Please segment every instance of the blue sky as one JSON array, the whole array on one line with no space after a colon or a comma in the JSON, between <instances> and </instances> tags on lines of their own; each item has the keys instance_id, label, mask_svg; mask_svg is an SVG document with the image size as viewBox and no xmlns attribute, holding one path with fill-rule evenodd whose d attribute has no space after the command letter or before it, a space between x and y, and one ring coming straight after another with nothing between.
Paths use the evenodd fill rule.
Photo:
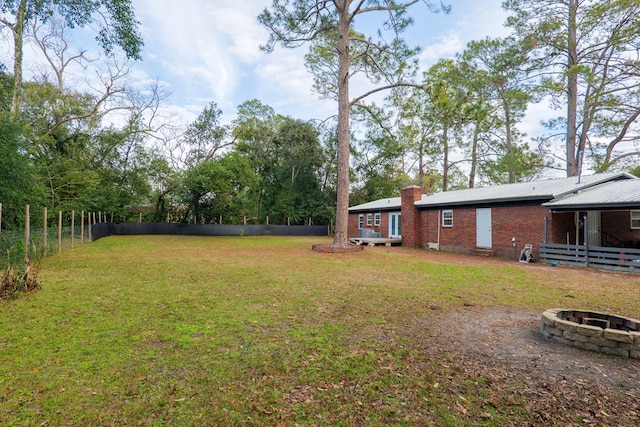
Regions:
<instances>
[{"instance_id":1,"label":"blue sky","mask_svg":"<svg viewBox=\"0 0 640 427\"><path fill-rule=\"evenodd\" d=\"M142 87L156 81L169 95L162 107L161 116L171 117L174 125L186 124L194 120L208 103L215 102L223 112L222 120L226 123L234 119L238 104L254 98L274 108L277 113L305 120L323 120L337 113L337 106L332 100L320 100L312 90L312 77L305 68L303 58L307 50L307 45L297 49L287 49L277 46L274 52L268 54L258 48L268 40L268 31L258 23L257 16L273 0L132 0L145 44L142 53L143 60L135 63L129 74L133 84ZM414 5L411 10L415 23L404 35L409 45L421 47L420 63L424 70L441 58L449 58L462 51L469 41L492 37L506 36L510 31L502 26L507 15L501 8L502 0L449 0L453 10L448 14L429 12L423 4ZM531 105L526 119L518 128L532 136L540 131L540 119L551 114L546 103ZM93 39L96 34L87 29L74 32L74 51L88 49L89 56L95 58L101 55ZM25 78L30 79L42 69L36 64L45 62L41 55L28 47L25 51ZM95 72L75 66L68 79L81 85L95 78ZM12 52L11 38L5 33L5 43L0 45L0 57L10 67ZM352 97L359 94L352 90Z\"/></svg>"},{"instance_id":2,"label":"blue sky","mask_svg":"<svg viewBox=\"0 0 640 427\"><path fill-rule=\"evenodd\" d=\"M279 113L302 119L323 119L336 113L335 103L328 100L322 101L311 91L312 79L304 66L303 57L308 48L288 49L278 47L270 55L259 50L259 46L268 40L268 33L257 21L257 16L272 0L182 0L133 0L136 15L141 23L141 29L145 42L143 61L135 65L136 74L142 79L158 79L170 95L168 109L189 122L212 100L223 110L225 120L232 120L239 103L255 98L272 107ZM440 58L451 57L462 50L468 41L505 35L509 32L502 26L506 15L501 8L501 0L451 0L452 10L449 15L429 13L423 5L413 6L415 23L405 35L411 46L418 45L424 48L420 60L425 68Z\"/></svg>"}]
</instances>

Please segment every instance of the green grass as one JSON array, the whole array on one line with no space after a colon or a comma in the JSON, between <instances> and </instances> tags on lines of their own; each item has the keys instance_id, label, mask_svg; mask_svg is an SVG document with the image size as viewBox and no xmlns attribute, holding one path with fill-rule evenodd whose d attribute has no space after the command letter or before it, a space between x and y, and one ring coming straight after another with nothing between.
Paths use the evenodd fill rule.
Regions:
<instances>
[{"instance_id":1,"label":"green grass","mask_svg":"<svg viewBox=\"0 0 640 427\"><path fill-rule=\"evenodd\" d=\"M109 237L43 260L40 273L42 291L0 304L0 424L4 426L51 425L141 425L145 426L256 425L501 425L530 421L533 415L523 407L526 398L492 398L492 383L468 375L453 363L458 355L428 351L433 336L426 325L447 309L456 310L466 305L534 310L566 305L569 293L572 305L629 313L637 312L640 307L632 276L617 275L610 283L584 283L580 270L556 270L524 268L512 262L470 265L448 263L450 256L418 250L377 248L350 254L323 254L310 251L312 243L329 243L321 238L234 237ZM503 385L509 396L518 394L518 382Z\"/></svg>"}]
</instances>

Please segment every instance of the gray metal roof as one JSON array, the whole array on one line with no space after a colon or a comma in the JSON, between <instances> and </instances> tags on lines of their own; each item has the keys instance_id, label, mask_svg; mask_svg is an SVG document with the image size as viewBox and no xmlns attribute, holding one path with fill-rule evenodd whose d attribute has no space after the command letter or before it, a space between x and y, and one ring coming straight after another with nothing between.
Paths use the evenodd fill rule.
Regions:
<instances>
[{"instance_id":1,"label":"gray metal roof","mask_svg":"<svg viewBox=\"0 0 640 427\"><path fill-rule=\"evenodd\" d=\"M444 192L428 195L423 195L420 201L415 201L415 206L424 208L513 202L534 201L541 203L561 199L567 196L601 184L617 180L629 180L640 183L639 179L630 174L621 172L619 173L606 173L587 176L556 179L523 183L510 184ZM393 210L401 209L401 197L385 198L351 207L349 210L353 212L359 211Z\"/></svg>"},{"instance_id":2,"label":"gray metal roof","mask_svg":"<svg viewBox=\"0 0 640 427\"><path fill-rule=\"evenodd\" d=\"M399 210L401 206L401 199L402 198L398 197L391 198L381 199L375 201L369 202L351 207L348 211L368 211L391 210Z\"/></svg>"},{"instance_id":3,"label":"gray metal roof","mask_svg":"<svg viewBox=\"0 0 640 427\"><path fill-rule=\"evenodd\" d=\"M617 181L603 184L565 197L560 199L553 200L543 205L553 210L599 209L632 208L640 208L640 179L632 179L634 180Z\"/></svg>"},{"instance_id":4,"label":"gray metal roof","mask_svg":"<svg viewBox=\"0 0 640 427\"><path fill-rule=\"evenodd\" d=\"M618 179L634 179L634 176L626 173L609 173L587 176L566 178L524 183L518 183L445 192L429 195L423 195L421 200L414 203L418 207L457 206L462 205L489 203L500 203L526 201L537 201L544 202L561 198L569 194L600 184Z\"/></svg>"}]
</instances>

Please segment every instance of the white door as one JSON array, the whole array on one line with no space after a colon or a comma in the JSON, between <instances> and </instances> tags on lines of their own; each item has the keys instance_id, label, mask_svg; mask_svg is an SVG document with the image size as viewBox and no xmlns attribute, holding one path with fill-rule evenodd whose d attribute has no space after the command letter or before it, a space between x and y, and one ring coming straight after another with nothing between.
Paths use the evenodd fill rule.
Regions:
<instances>
[{"instance_id":1,"label":"white door","mask_svg":"<svg viewBox=\"0 0 640 427\"><path fill-rule=\"evenodd\" d=\"M601 211L587 211L588 233L588 246L601 246Z\"/></svg>"},{"instance_id":2,"label":"white door","mask_svg":"<svg viewBox=\"0 0 640 427\"><path fill-rule=\"evenodd\" d=\"M479 248L491 248L492 246L491 211L490 207L489 208L476 209L476 231L477 239L476 246Z\"/></svg>"},{"instance_id":3,"label":"white door","mask_svg":"<svg viewBox=\"0 0 640 427\"><path fill-rule=\"evenodd\" d=\"M401 238L401 213L399 212L389 213L389 238Z\"/></svg>"}]
</instances>

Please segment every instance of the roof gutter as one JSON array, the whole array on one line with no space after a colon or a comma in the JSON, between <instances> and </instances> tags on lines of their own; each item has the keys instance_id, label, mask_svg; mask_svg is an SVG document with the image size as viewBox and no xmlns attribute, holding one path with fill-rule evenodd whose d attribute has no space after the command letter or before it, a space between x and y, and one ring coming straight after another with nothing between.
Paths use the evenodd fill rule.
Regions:
<instances>
[{"instance_id":1,"label":"roof gutter","mask_svg":"<svg viewBox=\"0 0 640 427\"><path fill-rule=\"evenodd\" d=\"M496 199L490 199L474 200L451 202L443 202L430 204L423 201L415 204L416 208L437 208L459 206L475 206L487 204L505 204L525 202L534 202L538 203L543 202L548 202L555 197L552 195L539 196L519 197Z\"/></svg>"},{"instance_id":2,"label":"roof gutter","mask_svg":"<svg viewBox=\"0 0 640 427\"><path fill-rule=\"evenodd\" d=\"M580 211L598 210L602 211L613 210L627 210L640 209L640 204L636 203L615 203L611 204L607 203L608 204L586 204L564 205L555 206L547 204L543 204L543 206L547 207L553 212Z\"/></svg>"}]
</instances>

